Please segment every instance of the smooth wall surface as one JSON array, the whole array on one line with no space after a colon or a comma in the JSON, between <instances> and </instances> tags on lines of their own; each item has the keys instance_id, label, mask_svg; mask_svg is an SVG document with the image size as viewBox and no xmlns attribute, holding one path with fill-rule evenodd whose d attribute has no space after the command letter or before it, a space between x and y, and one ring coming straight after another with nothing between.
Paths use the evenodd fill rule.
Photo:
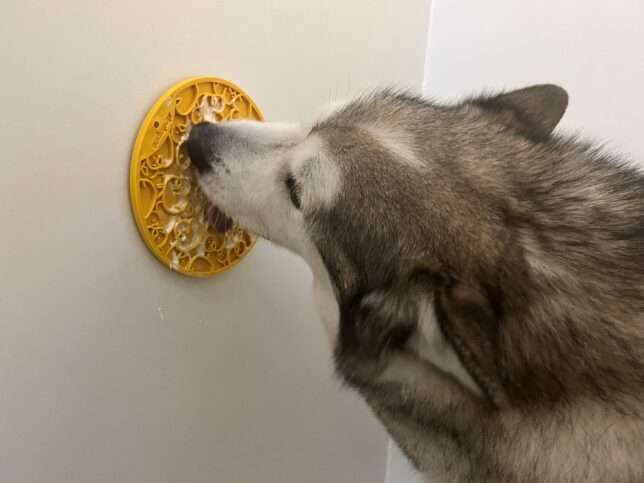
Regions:
<instances>
[{"instance_id":1,"label":"smooth wall surface","mask_svg":"<svg viewBox=\"0 0 644 483\"><path fill-rule=\"evenodd\" d=\"M601 141L644 166L644 51L644 3L640 0L622 0L615 2L596 0L550 0L535 2L508 0L432 0L424 91L428 95L444 100L456 99L476 92L515 88L537 83L552 82L562 85L570 93L570 106L562 121L563 132L579 133L584 137ZM419 481L398 451L390 452L389 483L415 483Z\"/></svg>"},{"instance_id":2,"label":"smooth wall surface","mask_svg":"<svg viewBox=\"0 0 644 483\"><path fill-rule=\"evenodd\" d=\"M644 29L644 2L637 0L603 1L549 0L538 2L521 2L509 0L463 1L435 0L433 4L424 87L426 94L443 99L455 99L464 95L488 90L516 88L538 83L558 83L570 93L570 104L561 124L564 132L579 133L584 137L607 143L611 147L644 162L644 144L642 140L644 121Z\"/></svg>"},{"instance_id":3,"label":"smooth wall surface","mask_svg":"<svg viewBox=\"0 0 644 483\"><path fill-rule=\"evenodd\" d=\"M339 388L331 373L330 350L312 305L309 270L294 257L262 242L236 270L212 280L192 280L170 272L147 253L131 219L127 189L129 153L139 124L152 101L173 82L195 75L218 75L239 83L259 104L269 119L310 119L321 103L378 85L394 83L420 89L428 18L428 1L374 2L368 0L311 2L295 1L224 1L210 0L111 2L65 0L58 2L28 0L6 2L0 8L3 26L0 30L0 76L2 172L0 191L0 481L13 483L80 482L372 483L384 480L387 436L357 397Z\"/></svg>"}]
</instances>

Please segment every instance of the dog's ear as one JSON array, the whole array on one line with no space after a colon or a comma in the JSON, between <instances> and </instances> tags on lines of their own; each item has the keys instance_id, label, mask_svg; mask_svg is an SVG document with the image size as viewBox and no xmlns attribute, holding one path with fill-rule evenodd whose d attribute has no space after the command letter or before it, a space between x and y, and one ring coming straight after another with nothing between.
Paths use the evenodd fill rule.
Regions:
<instances>
[{"instance_id":1,"label":"dog's ear","mask_svg":"<svg viewBox=\"0 0 644 483\"><path fill-rule=\"evenodd\" d=\"M541 84L493 96L485 96L472 99L469 103L479 107L494 116L500 122L508 127L513 128L526 137L535 141L541 141L547 138L555 128L563 116L568 106L568 94L563 88L552 84Z\"/></svg>"}]
</instances>

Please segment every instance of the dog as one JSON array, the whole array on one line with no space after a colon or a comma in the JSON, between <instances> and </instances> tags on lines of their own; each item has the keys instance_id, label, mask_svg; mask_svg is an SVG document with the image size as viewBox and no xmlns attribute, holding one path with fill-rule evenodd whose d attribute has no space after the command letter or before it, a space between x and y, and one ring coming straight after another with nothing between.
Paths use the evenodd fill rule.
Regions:
<instances>
[{"instance_id":1,"label":"dog","mask_svg":"<svg viewBox=\"0 0 644 483\"><path fill-rule=\"evenodd\" d=\"M335 367L340 378L361 395L412 463L431 482L644 482L644 175L628 162L589 143L552 133L567 109L568 95L560 86L544 84L492 95L474 96L448 106L397 90L382 90L335 106L314 125L241 121L199 124L192 127L186 146L206 198L248 230L305 258L314 273L314 296L334 347Z\"/></svg>"}]
</instances>

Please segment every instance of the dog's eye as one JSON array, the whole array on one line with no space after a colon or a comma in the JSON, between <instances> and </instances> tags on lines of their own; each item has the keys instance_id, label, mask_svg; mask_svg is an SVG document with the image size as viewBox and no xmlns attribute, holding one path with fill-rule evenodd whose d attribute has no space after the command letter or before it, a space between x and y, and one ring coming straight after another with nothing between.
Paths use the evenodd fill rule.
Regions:
<instances>
[{"instance_id":1,"label":"dog's eye","mask_svg":"<svg viewBox=\"0 0 644 483\"><path fill-rule=\"evenodd\" d=\"M286 186L289 193L290 198L293 204L297 209L301 208L300 190L297 182L291 173L286 177L285 182Z\"/></svg>"}]
</instances>

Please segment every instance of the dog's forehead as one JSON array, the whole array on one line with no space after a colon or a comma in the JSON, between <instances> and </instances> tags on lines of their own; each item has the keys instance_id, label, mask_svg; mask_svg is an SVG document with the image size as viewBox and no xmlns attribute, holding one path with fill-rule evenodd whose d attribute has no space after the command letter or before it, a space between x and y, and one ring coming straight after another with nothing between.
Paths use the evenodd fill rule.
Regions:
<instances>
[{"instance_id":1,"label":"dog's forehead","mask_svg":"<svg viewBox=\"0 0 644 483\"><path fill-rule=\"evenodd\" d=\"M366 132L361 129L361 124L324 124L316 126L313 130L310 136L316 137L322 141L326 151L330 154L341 158L340 154L348 154L355 148L368 141L366 138Z\"/></svg>"}]
</instances>

